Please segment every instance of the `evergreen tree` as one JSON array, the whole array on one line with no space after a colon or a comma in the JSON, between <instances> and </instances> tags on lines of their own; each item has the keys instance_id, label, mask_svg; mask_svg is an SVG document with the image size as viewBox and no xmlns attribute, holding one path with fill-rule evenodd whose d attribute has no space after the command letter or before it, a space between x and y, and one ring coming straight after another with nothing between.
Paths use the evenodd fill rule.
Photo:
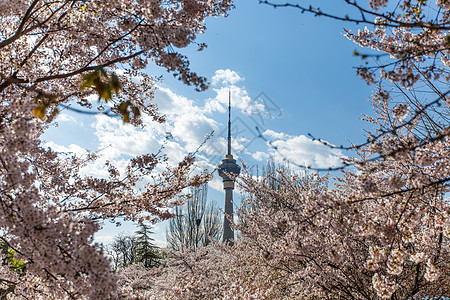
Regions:
<instances>
[{"instance_id":1,"label":"evergreen tree","mask_svg":"<svg viewBox=\"0 0 450 300\"><path fill-rule=\"evenodd\" d=\"M160 265L160 261L162 257L161 253L158 251L158 247L154 245L154 238L150 237L153 233L151 230L151 226L140 222L139 226L139 230L135 232L136 236L135 243L136 241L136 255L137 257L136 262L141 262L147 268L148 268Z\"/></svg>"}]
</instances>

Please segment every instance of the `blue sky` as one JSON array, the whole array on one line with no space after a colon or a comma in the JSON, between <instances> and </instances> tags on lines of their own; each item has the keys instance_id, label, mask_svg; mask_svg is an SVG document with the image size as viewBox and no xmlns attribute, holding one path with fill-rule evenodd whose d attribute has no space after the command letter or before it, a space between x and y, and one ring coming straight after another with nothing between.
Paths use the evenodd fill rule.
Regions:
<instances>
[{"instance_id":1,"label":"blue sky","mask_svg":"<svg viewBox=\"0 0 450 300\"><path fill-rule=\"evenodd\" d=\"M232 10L228 18L212 18L207 21L208 31L199 40L208 44L208 48L203 52L185 51L191 59L192 69L205 76L211 78L217 69L231 69L246 79L244 85L250 96L256 97L260 92L265 92L284 112L283 117L271 122L271 129L292 134L309 133L337 143L344 143L346 138L357 139L362 138L360 129L362 124L358 119L362 113L370 113L370 107L367 98L372 89L356 76L354 66L361 64L361 59L352 55L357 46L343 36L343 28L356 28L352 25L300 13L294 9L282 8L274 9L265 5L261 5L255 0L237 1L236 9ZM191 88L182 86L169 76L165 76L164 85L193 99L201 99L210 93L197 93ZM328 6L331 11L339 11L339 1L332 1L335 5Z\"/></svg>"},{"instance_id":2,"label":"blue sky","mask_svg":"<svg viewBox=\"0 0 450 300\"><path fill-rule=\"evenodd\" d=\"M189 151L193 151L202 141L204 136L213 130L215 134L198 155L198 170L205 167L211 170L217 165L225 152L226 110L228 90L232 91L234 130L234 155L249 165L263 165L270 154L279 159L283 156L296 163L324 167L338 162L332 155L350 155L331 151L305 138L308 133L338 145L364 141L364 132L360 129L366 126L360 119L361 114L372 112L368 100L372 89L356 76L355 66L361 64L361 59L352 55L357 46L343 36L343 28L358 29L353 25L303 14L295 10L283 8L274 9L268 6L258 4L258 0L244 0L236 3L228 18L211 18L207 20L207 32L197 40L209 45L203 52L197 52L194 46L180 51L190 58L192 70L210 79L211 88L207 91L200 93L176 80L159 67L151 66L147 69L150 74L164 76L164 81L159 84L155 99L161 110L167 116L168 124L161 125L145 120L147 126L143 131L121 123L120 119L63 113L56 118L60 126L49 129L44 138L55 150L82 154L84 149L95 150L102 149L103 156L97 164L91 166L85 173L102 175L101 165L107 158L122 166L130 156L157 150L167 130L175 136L167 146L166 151L173 164ZM119 232L135 230L128 224L118 228L107 224L97 236L99 241L108 241ZM223 197L220 181L217 177L211 184L209 196L223 206ZM280 153L274 152L256 133L256 126L279 147ZM157 224L155 228L157 240L163 243L166 224ZM335 3L330 5L323 1L334 12L346 7Z\"/></svg>"}]
</instances>

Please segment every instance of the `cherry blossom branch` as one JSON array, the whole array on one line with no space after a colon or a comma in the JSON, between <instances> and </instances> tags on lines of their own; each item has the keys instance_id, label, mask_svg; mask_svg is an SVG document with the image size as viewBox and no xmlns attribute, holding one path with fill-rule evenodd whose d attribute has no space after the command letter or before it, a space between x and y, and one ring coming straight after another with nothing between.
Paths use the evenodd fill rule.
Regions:
<instances>
[{"instance_id":1,"label":"cherry blossom branch","mask_svg":"<svg viewBox=\"0 0 450 300\"><path fill-rule=\"evenodd\" d=\"M21 62L19 65L18 71L17 69L12 76L15 77L19 71L19 69L23 67L26 63L33 55L38 49L45 41L49 36L49 34L45 34L33 48L28 54Z\"/></svg>"},{"instance_id":2,"label":"cherry blossom branch","mask_svg":"<svg viewBox=\"0 0 450 300\"><path fill-rule=\"evenodd\" d=\"M85 68L90 66L91 64L92 63L104 54L106 50L118 42L122 40L127 36L131 34L135 31L140 27L143 20L142 20L135 25L132 29L124 34L108 43L98 54L89 61L88 61L84 67Z\"/></svg>"},{"instance_id":3,"label":"cherry blossom branch","mask_svg":"<svg viewBox=\"0 0 450 300\"><path fill-rule=\"evenodd\" d=\"M22 35L22 31L31 14L31 13L34 8L38 3L41 0L34 0L30 5L25 14L14 35L7 39L1 42L0 43L0 49L1 49L9 44L10 44L19 39Z\"/></svg>"},{"instance_id":4,"label":"cherry blossom branch","mask_svg":"<svg viewBox=\"0 0 450 300\"><path fill-rule=\"evenodd\" d=\"M60 106L65 109L72 111L76 113L87 115L105 115L109 117L120 117L120 114L118 114L111 112L111 110L108 106L108 109L104 111L96 111L86 110L75 108L70 105L66 105L62 103L59 103L58 106Z\"/></svg>"},{"instance_id":5,"label":"cherry blossom branch","mask_svg":"<svg viewBox=\"0 0 450 300\"><path fill-rule=\"evenodd\" d=\"M382 26L396 28L424 28L436 30L449 30L450 26L445 23L435 23L418 21L416 22L404 22L400 20L389 17L388 15L365 9L359 5L354 1L344 0L348 4L356 8L360 12L362 16L360 19L349 17L348 15L342 16L336 15L322 11L319 7L315 8L311 6L304 6L287 2L285 3L277 3L266 0L261 0L258 2L275 8L292 8L300 10L301 13L310 13L315 15L313 16L321 16L340 21L350 22L357 24L364 24L376 26ZM375 18L380 18L384 21L371 21L366 18L365 14L371 15Z\"/></svg>"},{"instance_id":6,"label":"cherry blossom branch","mask_svg":"<svg viewBox=\"0 0 450 300\"><path fill-rule=\"evenodd\" d=\"M345 147L341 146L335 146L319 138L316 138L309 133L308 132L308 136L312 138L313 141L318 141L324 145L332 149L349 150L357 150L365 146L372 144L376 141L380 139L387 134L395 132L407 126L409 126L420 116L425 113L426 110L432 106L440 104L441 100L445 102L445 97L450 94L450 89L444 93L440 93L438 98L436 100L432 101L427 104L422 106L420 109L416 110L412 117L389 130L380 130L379 129L380 133L372 137L365 142L354 146Z\"/></svg>"},{"instance_id":7,"label":"cherry blossom branch","mask_svg":"<svg viewBox=\"0 0 450 300\"><path fill-rule=\"evenodd\" d=\"M103 63L95 66L86 66L77 70L68 73L62 74L57 74L45 77L38 78L32 82L37 83L59 79L63 79L75 76L85 72L95 70L126 61L138 56L147 51L142 50L132 54L109 61ZM30 83L26 80L22 80L18 79L19 80L10 80L14 83Z\"/></svg>"},{"instance_id":8,"label":"cherry blossom branch","mask_svg":"<svg viewBox=\"0 0 450 300\"><path fill-rule=\"evenodd\" d=\"M16 78L13 75L6 79L3 75L4 83L0 84L0 93L7 87L11 84L36 83L45 82L54 80L59 79L64 79L72 77L86 72L95 70L122 62L127 61L146 52L145 50L142 50L127 56L118 58L114 60L106 62L102 64L94 66L86 66L82 68L68 73L51 75L50 76L38 78L32 82L28 80Z\"/></svg>"},{"instance_id":9,"label":"cherry blossom branch","mask_svg":"<svg viewBox=\"0 0 450 300\"><path fill-rule=\"evenodd\" d=\"M62 9L67 5L67 2L63 2L65 3L60 7L54 11L45 19L32 26L28 27L24 30L23 25L21 31L17 30L15 34L9 38L0 42L0 49L1 49L13 43L19 39L23 36L32 32L36 29L42 27L49 21ZM23 19L21 25L22 23L26 23L36 11L32 11L34 12L29 12L29 16L25 19ZM63 13L61 17L67 14L67 12ZM38 2L42 0L35 0L34 2ZM62 29L57 30L61 32Z\"/></svg>"},{"instance_id":10,"label":"cherry blossom branch","mask_svg":"<svg viewBox=\"0 0 450 300\"><path fill-rule=\"evenodd\" d=\"M427 188L441 185L450 181L450 177L446 177L440 179L436 181L433 181L429 183L419 187L413 187L402 189L387 193L375 196L364 197L359 199L350 200L345 203L339 203L333 206L327 207L318 211L304 219L300 222L308 222L318 215L325 212L329 210L335 209L343 205L354 204L364 202L381 199L399 195L420 190Z\"/></svg>"}]
</instances>

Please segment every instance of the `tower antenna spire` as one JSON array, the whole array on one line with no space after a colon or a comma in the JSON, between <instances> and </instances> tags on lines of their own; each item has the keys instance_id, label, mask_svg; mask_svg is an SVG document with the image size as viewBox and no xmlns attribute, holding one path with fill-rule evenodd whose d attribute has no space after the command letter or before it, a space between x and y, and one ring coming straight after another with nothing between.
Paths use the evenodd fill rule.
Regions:
<instances>
[{"instance_id":1,"label":"tower antenna spire","mask_svg":"<svg viewBox=\"0 0 450 300\"><path fill-rule=\"evenodd\" d=\"M231 155L231 90L229 90L229 104L228 108L229 112L228 129L228 149L227 154L230 155Z\"/></svg>"}]
</instances>

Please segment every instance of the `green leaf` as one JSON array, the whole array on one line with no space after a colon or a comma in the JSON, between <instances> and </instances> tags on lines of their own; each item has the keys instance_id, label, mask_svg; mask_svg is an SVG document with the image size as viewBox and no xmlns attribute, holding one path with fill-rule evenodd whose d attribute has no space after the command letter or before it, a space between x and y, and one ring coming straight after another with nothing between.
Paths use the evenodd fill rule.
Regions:
<instances>
[{"instance_id":1,"label":"green leaf","mask_svg":"<svg viewBox=\"0 0 450 300\"><path fill-rule=\"evenodd\" d=\"M139 117L140 115L140 111L138 107L134 106L132 106L131 109L134 115L134 117Z\"/></svg>"},{"instance_id":2,"label":"green leaf","mask_svg":"<svg viewBox=\"0 0 450 300\"><path fill-rule=\"evenodd\" d=\"M128 101L124 102L122 102L118 107L118 111L122 114L128 111L128 107L130 104L130 102Z\"/></svg>"},{"instance_id":3,"label":"green leaf","mask_svg":"<svg viewBox=\"0 0 450 300\"><path fill-rule=\"evenodd\" d=\"M450 44L450 35L447 35L445 38L447 44Z\"/></svg>"},{"instance_id":4,"label":"green leaf","mask_svg":"<svg viewBox=\"0 0 450 300\"><path fill-rule=\"evenodd\" d=\"M122 118L124 122L125 123L129 123L130 121L130 116L129 112L126 112L122 114Z\"/></svg>"},{"instance_id":5,"label":"green leaf","mask_svg":"<svg viewBox=\"0 0 450 300\"><path fill-rule=\"evenodd\" d=\"M112 90L118 95L122 87L120 82L119 79L115 73L112 73L110 82L110 86L111 90Z\"/></svg>"},{"instance_id":6,"label":"green leaf","mask_svg":"<svg viewBox=\"0 0 450 300\"><path fill-rule=\"evenodd\" d=\"M44 119L46 115L46 111L47 109L45 105L41 104L39 104L32 110L32 114L41 119Z\"/></svg>"},{"instance_id":7,"label":"green leaf","mask_svg":"<svg viewBox=\"0 0 450 300\"><path fill-rule=\"evenodd\" d=\"M99 80L100 76L100 74L98 71L94 71L94 72L84 75L82 79L82 84L80 85L80 89L82 90L86 88L94 87L95 86L95 82Z\"/></svg>"}]
</instances>

